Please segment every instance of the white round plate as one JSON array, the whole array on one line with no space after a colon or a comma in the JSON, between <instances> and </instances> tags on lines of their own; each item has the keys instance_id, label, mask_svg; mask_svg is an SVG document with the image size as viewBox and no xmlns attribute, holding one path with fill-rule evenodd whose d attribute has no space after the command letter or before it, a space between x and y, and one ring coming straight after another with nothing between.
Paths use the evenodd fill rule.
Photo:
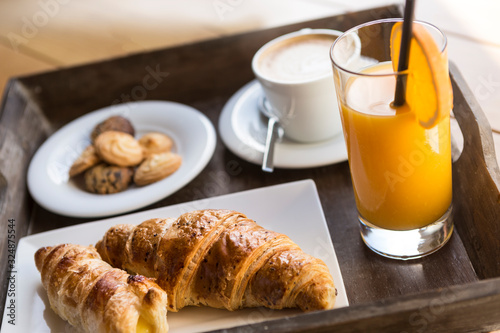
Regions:
<instances>
[{"instance_id":1,"label":"white round plate","mask_svg":"<svg viewBox=\"0 0 500 333\"><path fill-rule=\"evenodd\" d=\"M219 131L224 144L236 155L243 159L256 164L262 164L267 130L267 121L260 114L258 107L258 102L263 93L261 86L257 81L253 80L244 86L232 96L223 108L219 121ZM274 166L278 168L305 168L322 166L337 163L347 160L347 153L342 133L331 139L316 143L299 143L283 138L281 142L276 142L274 157Z\"/></svg>"},{"instance_id":2,"label":"white round plate","mask_svg":"<svg viewBox=\"0 0 500 333\"><path fill-rule=\"evenodd\" d=\"M160 200L175 192L187 184L203 170L213 155L216 143L215 129L207 117L192 107L178 103L161 101L142 101L107 107L87 114L67 124L47 139L37 151L29 166L27 180L29 190L35 201L48 210L64 215L78 217L97 217L113 215L138 209ZM161 181L142 187L132 186L121 193L101 195L87 192L82 189L72 180L68 179L68 172L71 165L90 142L90 134L94 126L113 115L121 115L129 119L135 128L137 137L152 131L161 132L170 136L175 143L172 150L183 157L182 166L174 173Z\"/></svg>"}]
</instances>

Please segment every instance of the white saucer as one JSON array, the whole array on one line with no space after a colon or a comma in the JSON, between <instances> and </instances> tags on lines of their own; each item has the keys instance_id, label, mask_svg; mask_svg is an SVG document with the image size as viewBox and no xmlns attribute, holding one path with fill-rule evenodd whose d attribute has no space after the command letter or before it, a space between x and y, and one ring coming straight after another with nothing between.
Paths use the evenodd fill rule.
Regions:
<instances>
[{"instance_id":1,"label":"white saucer","mask_svg":"<svg viewBox=\"0 0 500 333\"><path fill-rule=\"evenodd\" d=\"M259 83L254 80L244 86L233 95L223 108L219 121L219 131L224 144L236 155L243 159L256 164L262 164L267 130L267 122L260 114L258 107L258 101L263 92ZM305 168L322 166L337 163L347 160L347 153L342 133L329 140L310 144L298 143L285 138L275 146L274 165L278 168Z\"/></svg>"},{"instance_id":2,"label":"white saucer","mask_svg":"<svg viewBox=\"0 0 500 333\"><path fill-rule=\"evenodd\" d=\"M175 192L187 184L203 170L213 155L216 143L215 129L207 117L194 108L179 103L160 101L143 101L107 107L87 114L67 124L47 139L35 154L29 166L27 180L28 188L35 201L48 210L64 215L78 217L97 217L113 215L138 209L160 200ZM72 180L68 179L68 172L71 165L90 142L90 134L95 125L113 115L121 115L129 119L135 128L137 137L152 131L161 132L170 136L175 142L174 151L181 155L183 159L181 167L169 177L155 183L142 187L132 186L121 193L102 195L89 193L83 190Z\"/></svg>"}]
</instances>

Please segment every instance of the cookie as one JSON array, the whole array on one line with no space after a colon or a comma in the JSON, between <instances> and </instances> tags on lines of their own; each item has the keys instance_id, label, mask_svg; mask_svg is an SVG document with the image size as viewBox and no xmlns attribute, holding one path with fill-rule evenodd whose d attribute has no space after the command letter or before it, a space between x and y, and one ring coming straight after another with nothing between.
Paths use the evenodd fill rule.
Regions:
<instances>
[{"instance_id":1,"label":"cookie","mask_svg":"<svg viewBox=\"0 0 500 333\"><path fill-rule=\"evenodd\" d=\"M93 166L99 163L101 160L97 154L94 145L89 145L74 162L71 166L69 172L69 177L73 177L79 174Z\"/></svg>"},{"instance_id":2,"label":"cookie","mask_svg":"<svg viewBox=\"0 0 500 333\"><path fill-rule=\"evenodd\" d=\"M143 159L143 151L137 140L129 134L116 131L106 131L97 137L94 144L98 155L101 159L110 164L120 166L137 166Z\"/></svg>"},{"instance_id":3,"label":"cookie","mask_svg":"<svg viewBox=\"0 0 500 333\"><path fill-rule=\"evenodd\" d=\"M168 136L162 133L155 132L151 132L144 135L138 140L139 143L143 149L144 154L146 157L151 155L170 151L172 147L173 143L172 139Z\"/></svg>"},{"instance_id":4,"label":"cookie","mask_svg":"<svg viewBox=\"0 0 500 333\"><path fill-rule=\"evenodd\" d=\"M99 164L86 171L84 177L86 190L93 193L102 194L106 194L117 193L127 189L133 178L133 171L131 168L125 167L112 166L104 164Z\"/></svg>"},{"instance_id":5,"label":"cookie","mask_svg":"<svg viewBox=\"0 0 500 333\"><path fill-rule=\"evenodd\" d=\"M140 165L136 170L134 177L134 181L136 185L141 186L150 184L165 178L175 172L180 167L182 162L182 158L180 155L170 152L165 152L167 153L154 154L146 158Z\"/></svg>"},{"instance_id":6,"label":"cookie","mask_svg":"<svg viewBox=\"0 0 500 333\"><path fill-rule=\"evenodd\" d=\"M135 129L129 120L121 116L112 116L95 126L91 134L91 139L93 143L97 137L102 133L108 131L117 131L127 133L134 137L135 133Z\"/></svg>"}]
</instances>

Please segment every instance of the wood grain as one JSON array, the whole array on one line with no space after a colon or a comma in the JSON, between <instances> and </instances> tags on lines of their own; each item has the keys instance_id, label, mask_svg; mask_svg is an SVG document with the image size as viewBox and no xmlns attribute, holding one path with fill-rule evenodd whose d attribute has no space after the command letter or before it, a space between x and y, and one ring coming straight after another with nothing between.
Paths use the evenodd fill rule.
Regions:
<instances>
[{"instance_id":1,"label":"wood grain","mask_svg":"<svg viewBox=\"0 0 500 333\"><path fill-rule=\"evenodd\" d=\"M0 117L0 222L0 259L1 264L0 279L2 286L2 290L6 290L8 271L12 269L7 266L8 251L7 236L9 219L13 219L15 240L16 245L20 238L28 233L29 223L33 208L33 204L26 187L26 174L30 159L33 153L46 137L47 125L37 106L31 103L22 86L16 81L10 81L10 85L4 100ZM5 303L5 295L2 296L1 304Z\"/></svg>"},{"instance_id":2,"label":"wood grain","mask_svg":"<svg viewBox=\"0 0 500 333\"><path fill-rule=\"evenodd\" d=\"M49 63L63 66L81 64L104 59L196 41L219 36L204 24L212 12L202 11L203 7L176 6L170 2L145 2L139 7L135 1L123 1L118 4L112 1L73 1L55 0L33 1L20 1L4 0L0 5L0 40L7 47L28 55L35 55Z\"/></svg>"},{"instance_id":3,"label":"wood grain","mask_svg":"<svg viewBox=\"0 0 500 333\"><path fill-rule=\"evenodd\" d=\"M11 49L0 44L0 54L2 62L0 73L0 92L4 92L9 79L13 77L45 71L55 69L55 66L33 57L11 50Z\"/></svg>"},{"instance_id":4,"label":"wood grain","mask_svg":"<svg viewBox=\"0 0 500 333\"><path fill-rule=\"evenodd\" d=\"M455 224L463 238L468 252L477 274L481 278L500 277L500 265L496 262L491 260L491 256L500 258L500 223L500 171L496 159L494 143L489 124L473 95L467 86L457 67L452 64L450 65L454 87L454 113L464 136L464 149L460 158L456 161L453 169L454 187Z\"/></svg>"},{"instance_id":5,"label":"wood grain","mask_svg":"<svg viewBox=\"0 0 500 333\"><path fill-rule=\"evenodd\" d=\"M238 333L254 333L266 331L275 333L294 332L309 332L320 333L324 332L347 333L398 333L421 332L444 333L477 332L487 332L500 328L498 312L500 305L500 297L498 293L500 286L499 278L468 285L454 286L418 294L389 299L375 301L369 304L352 305L347 308L303 314L282 320L275 320L232 329L211 331L211 333L233 332ZM471 304L475 304L480 311L471 311Z\"/></svg>"}]
</instances>

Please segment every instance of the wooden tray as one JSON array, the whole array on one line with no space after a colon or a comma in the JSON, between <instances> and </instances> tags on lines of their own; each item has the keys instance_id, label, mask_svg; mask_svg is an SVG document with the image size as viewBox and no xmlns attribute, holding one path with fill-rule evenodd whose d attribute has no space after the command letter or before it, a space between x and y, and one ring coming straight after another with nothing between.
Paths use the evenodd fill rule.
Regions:
<instances>
[{"instance_id":1,"label":"wooden tray","mask_svg":"<svg viewBox=\"0 0 500 333\"><path fill-rule=\"evenodd\" d=\"M403 262L383 258L373 253L364 246L359 235L355 205L347 163L302 170L276 170L273 174L263 173L259 167L239 159L218 142L214 156L204 171L188 185L169 197L144 209L163 206L280 183L309 178L316 182L339 261L351 307L305 314L294 317L224 331L319 332L481 332L500 328L500 173L496 162L490 126L456 67L451 66L454 94L454 112L464 134L465 142L463 153L453 166L454 188L454 219L457 231L447 245L437 253L423 259ZM165 49L57 71L12 79L5 90L0 116L0 228L1 299L0 304L4 304L7 284L7 221L12 218L16 220L16 237L89 221L59 216L41 208L31 199L26 187L26 172L31 157L44 140L64 124L88 112L126 99L123 94L130 94L133 88L141 85L148 67L168 72L168 76L153 90L148 90L145 99L178 101L202 110L216 125L221 110L228 98L242 86L253 79L250 63L253 55L261 45L277 36L306 27L344 30L364 22L380 18L401 16L397 6L388 6L374 9ZM218 176L224 180L215 187L204 187Z\"/></svg>"}]
</instances>

